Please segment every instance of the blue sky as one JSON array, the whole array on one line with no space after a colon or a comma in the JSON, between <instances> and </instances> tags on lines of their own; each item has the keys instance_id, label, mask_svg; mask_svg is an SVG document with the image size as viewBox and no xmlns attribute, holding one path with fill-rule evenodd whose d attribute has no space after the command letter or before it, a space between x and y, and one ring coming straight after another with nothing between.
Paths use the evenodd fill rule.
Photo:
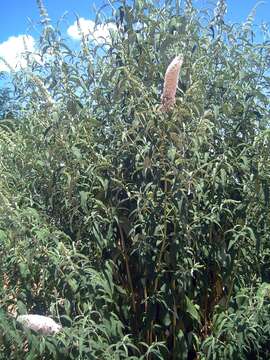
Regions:
<instances>
[{"instance_id":1,"label":"blue sky","mask_svg":"<svg viewBox=\"0 0 270 360\"><path fill-rule=\"evenodd\" d=\"M12 63L12 54L17 48L17 52L23 51L22 35L31 34L27 41L27 45L30 50L34 49L35 44L35 40L38 36L33 27L28 19L32 20L35 25L39 19L39 15L36 0L0 0L1 25L0 26L0 56L7 56L8 61ZM94 4L97 8L107 0L97 0L93 1L89 0L43 0L52 20L58 20L67 10L69 14L66 19L66 28L64 32L74 23L75 19L74 13L76 13L81 17L89 21L95 17ZM227 0L228 6L228 10L227 19L232 22L239 22L244 21L257 1L255 0ZM262 22L270 22L270 0L266 0L258 8L255 22L259 24ZM194 4L200 6L214 3L218 0L193 0ZM76 35L73 30L68 35L76 41ZM84 26L91 26L91 22ZM4 68L0 66L0 72Z\"/></svg>"},{"instance_id":2,"label":"blue sky","mask_svg":"<svg viewBox=\"0 0 270 360\"><path fill-rule=\"evenodd\" d=\"M1 0L0 5L1 21L0 42L4 41L10 36L27 33L27 29L29 29L29 24L28 17L35 22L39 20L39 15L38 8L36 4L36 0ZM74 20L73 12L81 16L88 19L94 17L93 6L94 2L87 0L43 0L45 5L51 18L55 20L59 19L67 10L70 14L69 18L70 20L70 25ZM94 3L98 5L102 2L98 0Z\"/></svg>"}]
</instances>

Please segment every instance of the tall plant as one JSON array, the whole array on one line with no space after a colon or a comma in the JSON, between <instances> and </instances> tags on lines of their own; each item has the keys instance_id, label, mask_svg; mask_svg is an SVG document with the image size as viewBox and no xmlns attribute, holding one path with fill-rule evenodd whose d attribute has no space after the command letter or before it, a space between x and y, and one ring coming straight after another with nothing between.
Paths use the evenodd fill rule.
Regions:
<instances>
[{"instance_id":1,"label":"tall plant","mask_svg":"<svg viewBox=\"0 0 270 360\"><path fill-rule=\"evenodd\" d=\"M0 179L2 202L0 209L2 276L1 302L6 312L51 314L62 320L65 330L54 338L41 339L32 333L25 339L13 320L3 315L2 344L4 356L28 356L80 359L246 359L255 355L264 360L268 341L268 308L269 218L269 40L266 27L262 28L262 42L255 41L251 16L242 26L225 23L226 3L219 0L214 12L200 12L188 1L181 7L179 2L167 1L165 8L150 1L135 0L131 5L124 0L108 4L105 23L110 24L110 36L106 43L99 44L82 34L82 46L79 52L72 51L62 40L58 29L53 27L43 4L39 1L42 25L39 59L29 56L29 69L14 76L20 85L20 97L26 109L26 115L12 131L3 126L0 131L1 172ZM181 54L176 60L173 84L178 89L166 93L165 72L172 59ZM102 8L97 14L96 23L103 22Z\"/></svg>"}]
</instances>

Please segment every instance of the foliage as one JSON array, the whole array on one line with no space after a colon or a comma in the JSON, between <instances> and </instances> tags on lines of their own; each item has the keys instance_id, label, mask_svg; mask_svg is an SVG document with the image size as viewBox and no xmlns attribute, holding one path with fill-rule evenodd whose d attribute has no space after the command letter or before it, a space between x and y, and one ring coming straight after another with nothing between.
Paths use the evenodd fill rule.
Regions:
<instances>
[{"instance_id":1,"label":"foliage","mask_svg":"<svg viewBox=\"0 0 270 360\"><path fill-rule=\"evenodd\" d=\"M0 276L1 285L0 358L7 359L200 359L267 359L269 344L269 264L270 254L269 181L270 177L269 84L269 43L267 28L262 29L263 42L255 42L251 15L242 26L226 24L224 20L224 1L219 1L214 13L198 12L188 0L181 8L178 2L167 1L165 7L158 6L149 0L135 0L130 6L123 0L106 5L97 15L96 23L104 22L116 24L105 43L98 43L83 36L81 49L77 52L70 49L62 39L59 29L53 27L43 4L39 1L42 27L38 57L28 54L29 68L13 75L19 98L25 109L19 121L0 123L0 253L2 260ZM52 316L64 326L64 331L55 337L44 337L23 331L10 314L35 313ZM160 111L160 99L165 71L171 60L181 53L184 58L174 109L166 113Z\"/></svg>"},{"instance_id":2,"label":"foliage","mask_svg":"<svg viewBox=\"0 0 270 360\"><path fill-rule=\"evenodd\" d=\"M2 119L8 116L9 114L9 107L11 99L10 90L8 87L4 87L0 88L0 119ZM0 72L0 81L3 81L4 77L4 74Z\"/></svg>"}]
</instances>

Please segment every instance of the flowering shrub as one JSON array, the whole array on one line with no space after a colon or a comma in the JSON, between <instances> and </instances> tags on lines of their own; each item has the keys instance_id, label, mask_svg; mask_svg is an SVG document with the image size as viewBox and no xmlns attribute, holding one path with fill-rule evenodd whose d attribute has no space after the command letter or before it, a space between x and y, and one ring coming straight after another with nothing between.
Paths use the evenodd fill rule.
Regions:
<instances>
[{"instance_id":1,"label":"flowering shrub","mask_svg":"<svg viewBox=\"0 0 270 360\"><path fill-rule=\"evenodd\" d=\"M269 140L269 33L265 25L262 29L262 43L255 42L251 16L243 25L231 26L225 22L225 1L219 1L214 11L200 13L188 0L180 7L179 2L168 1L164 8L146 0L135 0L132 6L123 1L113 2L103 9L108 16L107 21L115 25L105 45L82 35L81 50L72 51L51 22L43 4L39 1L41 16L41 37L38 52L42 57L43 63L30 56L28 70L13 74L17 98L22 107L17 119L0 121L0 253L1 259L0 282L0 359L138 359L208 359L267 359L269 355L269 264L270 254L269 181L270 177ZM32 314L53 317L64 328L52 336L44 337L34 331L25 331L10 314ZM100 11L95 22L105 27Z\"/></svg>"}]
</instances>

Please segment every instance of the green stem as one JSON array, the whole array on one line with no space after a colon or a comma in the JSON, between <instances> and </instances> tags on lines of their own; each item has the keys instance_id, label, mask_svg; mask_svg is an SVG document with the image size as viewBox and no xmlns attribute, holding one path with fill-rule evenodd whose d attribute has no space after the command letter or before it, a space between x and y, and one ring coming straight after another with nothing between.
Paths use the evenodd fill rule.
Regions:
<instances>
[{"instance_id":1,"label":"green stem","mask_svg":"<svg viewBox=\"0 0 270 360\"><path fill-rule=\"evenodd\" d=\"M125 262L128 280L129 285L132 298L132 307L135 315L136 311L136 304L134 291L131 274L129 264L129 260L128 255L126 250L124 237L122 229L120 225L118 225L120 236L121 245Z\"/></svg>"}]
</instances>

